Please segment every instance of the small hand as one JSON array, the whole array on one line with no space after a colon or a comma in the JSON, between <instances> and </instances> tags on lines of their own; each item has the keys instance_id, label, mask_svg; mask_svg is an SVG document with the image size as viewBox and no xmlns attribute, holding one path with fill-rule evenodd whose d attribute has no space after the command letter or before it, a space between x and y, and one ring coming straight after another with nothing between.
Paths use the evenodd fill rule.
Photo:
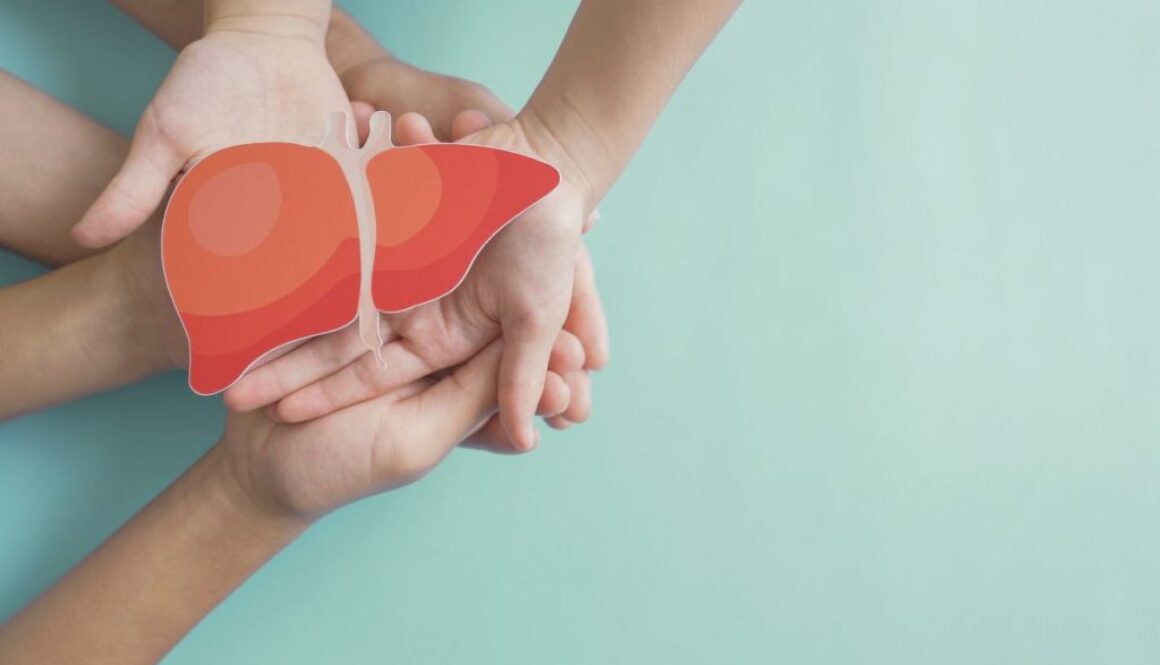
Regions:
<instances>
[{"instance_id":1,"label":"small hand","mask_svg":"<svg viewBox=\"0 0 1160 665\"><path fill-rule=\"evenodd\" d=\"M317 43L300 35L290 36L210 27L204 37L184 49L140 119L125 164L72 231L80 243L90 246L105 246L121 238L145 222L162 201L173 177L192 163L214 151L231 145L265 141L289 141L313 145L322 138L327 118L335 111L351 112L350 104L322 49L320 37Z\"/></svg>"}]
</instances>

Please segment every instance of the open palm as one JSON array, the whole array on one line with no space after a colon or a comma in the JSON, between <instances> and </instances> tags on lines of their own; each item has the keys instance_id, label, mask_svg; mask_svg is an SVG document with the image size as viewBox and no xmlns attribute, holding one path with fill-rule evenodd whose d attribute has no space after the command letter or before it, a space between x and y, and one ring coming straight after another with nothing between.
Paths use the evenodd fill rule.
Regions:
<instances>
[{"instance_id":1,"label":"open palm","mask_svg":"<svg viewBox=\"0 0 1160 665\"><path fill-rule=\"evenodd\" d=\"M89 246L104 246L120 239L145 222L163 200L172 179L185 168L214 151L231 145L269 141L286 141L313 145L323 137L327 119L335 112L351 113L351 105L321 46L305 40L250 33L223 31L210 33L185 48L139 120L125 164L73 230L78 240Z\"/></svg>"}]
</instances>

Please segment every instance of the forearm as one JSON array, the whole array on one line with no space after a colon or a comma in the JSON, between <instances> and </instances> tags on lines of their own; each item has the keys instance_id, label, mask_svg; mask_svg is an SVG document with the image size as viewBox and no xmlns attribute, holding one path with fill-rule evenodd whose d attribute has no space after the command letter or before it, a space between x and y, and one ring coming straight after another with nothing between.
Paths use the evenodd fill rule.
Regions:
<instances>
[{"instance_id":1,"label":"forearm","mask_svg":"<svg viewBox=\"0 0 1160 665\"><path fill-rule=\"evenodd\" d=\"M205 7L205 0L112 0L113 4L132 17L169 45L179 50L202 36ZM389 52L381 46L368 34L343 10L332 7L325 42L327 54L336 71L340 74L352 65L374 57L390 57Z\"/></svg>"},{"instance_id":2,"label":"forearm","mask_svg":"<svg viewBox=\"0 0 1160 665\"><path fill-rule=\"evenodd\" d=\"M115 174L128 149L128 143L123 137L21 80L0 71L0 171L5 175L0 181L0 246L50 265L60 265L91 254L93 250L82 247L71 238L70 229Z\"/></svg>"},{"instance_id":3,"label":"forearm","mask_svg":"<svg viewBox=\"0 0 1160 665\"><path fill-rule=\"evenodd\" d=\"M219 444L69 573L0 628L0 661L33 665L44 663L77 663L130 665L156 662L224 598L307 527L304 521L273 517L249 503L232 478L224 448Z\"/></svg>"},{"instance_id":4,"label":"forearm","mask_svg":"<svg viewBox=\"0 0 1160 665\"><path fill-rule=\"evenodd\" d=\"M168 368L171 364L163 349L145 342L150 324L135 305L118 271L107 262L105 254L78 261L41 277L0 289L0 350L0 421L56 403L127 384Z\"/></svg>"},{"instance_id":5,"label":"forearm","mask_svg":"<svg viewBox=\"0 0 1160 665\"><path fill-rule=\"evenodd\" d=\"M741 0L583 0L557 55L519 118L536 133L534 140L556 144L544 146L544 152L561 154L562 167L580 172L591 190L592 203L599 200L620 174L684 76L738 6Z\"/></svg>"},{"instance_id":6,"label":"forearm","mask_svg":"<svg viewBox=\"0 0 1160 665\"><path fill-rule=\"evenodd\" d=\"M203 35L207 26L215 23L227 26L236 24L248 30L254 20L262 22L266 28L288 31L294 33L305 30L312 35L315 27L325 30L331 9L331 0L109 0L116 6L174 48L180 50Z\"/></svg>"}]
</instances>

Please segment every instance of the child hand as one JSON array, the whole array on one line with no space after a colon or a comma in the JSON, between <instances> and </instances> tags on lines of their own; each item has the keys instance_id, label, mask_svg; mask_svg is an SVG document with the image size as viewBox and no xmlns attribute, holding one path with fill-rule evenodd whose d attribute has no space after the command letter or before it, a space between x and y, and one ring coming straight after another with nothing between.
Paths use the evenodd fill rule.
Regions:
<instances>
[{"instance_id":1,"label":"child hand","mask_svg":"<svg viewBox=\"0 0 1160 665\"><path fill-rule=\"evenodd\" d=\"M322 25L316 38L304 33L301 24L289 31L276 22L244 26L235 21L208 25L205 36L184 49L140 119L125 164L72 231L77 240L90 247L104 246L120 239L145 222L162 201L173 177L192 163L214 151L230 145L266 141L288 141L311 144L321 139L329 115L336 111L351 112L350 104L322 49Z\"/></svg>"}]
</instances>

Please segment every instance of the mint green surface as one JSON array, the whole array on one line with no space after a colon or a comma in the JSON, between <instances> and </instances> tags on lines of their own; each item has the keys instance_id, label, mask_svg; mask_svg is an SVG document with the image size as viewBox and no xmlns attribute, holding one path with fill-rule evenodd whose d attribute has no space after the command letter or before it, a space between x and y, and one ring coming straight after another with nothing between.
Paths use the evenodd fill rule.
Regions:
<instances>
[{"instance_id":1,"label":"mint green surface","mask_svg":"<svg viewBox=\"0 0 1160 665\"><path fill-rule=\"evenodd\" d=\"M613 364L596 378L595 415L586 426L546 436L542 450L520 459L461 452L421 484L347 508L318 525L233 596L172 653L166 663L438 663L521 664L762 663L1156 663L1160 649L1160 3L1140 1L779 2L751 0L695 69L602 209L605 218L589 238L613 329ZM174 375L0 425L0 616L12 612L68 569L214 441L224 414L215 401L193 397ZM0 64L119 129L129 131L173 55L101 3L20 1L0 7ZM404 59L485 82L516 106L530 93L567 24L574 2L363 2L350 9ZM37 273L33 266L3 254L0 278L9 283Z\"/></svg>"}]
</instances>

